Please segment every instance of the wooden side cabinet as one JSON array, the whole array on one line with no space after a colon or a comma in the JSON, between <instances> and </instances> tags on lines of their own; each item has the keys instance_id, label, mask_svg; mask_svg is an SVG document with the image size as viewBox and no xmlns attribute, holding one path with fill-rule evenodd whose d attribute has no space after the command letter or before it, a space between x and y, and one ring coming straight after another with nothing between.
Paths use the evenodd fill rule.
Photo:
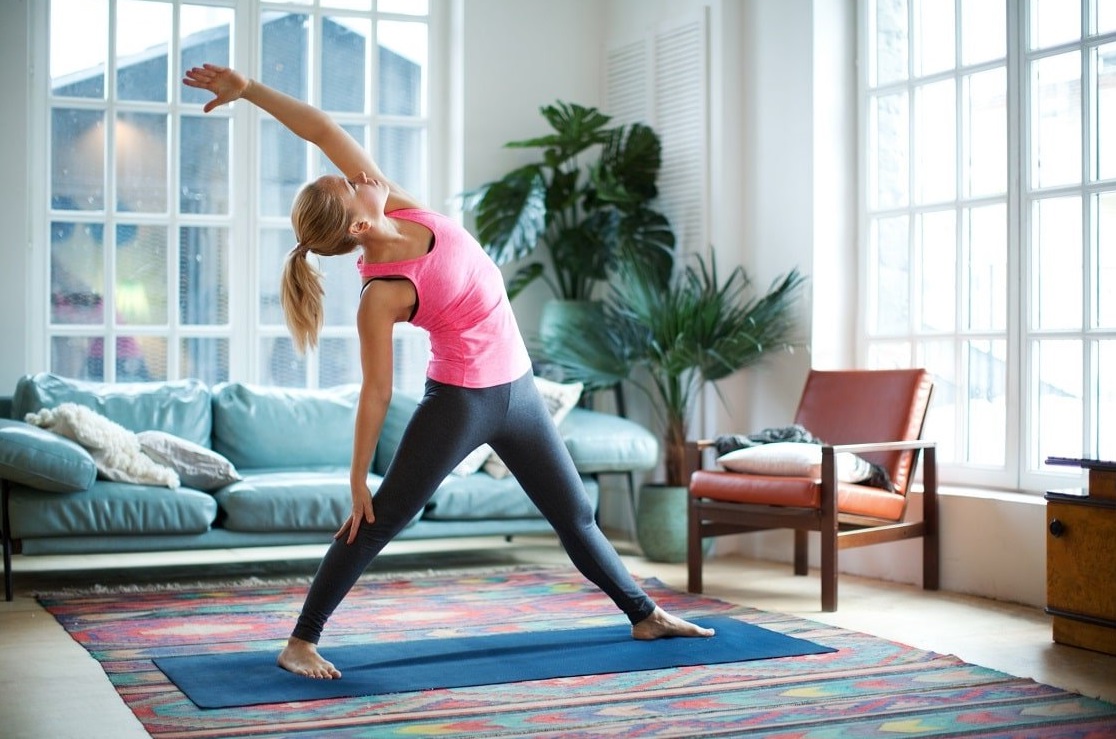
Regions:
<instances>
[{"instance_id":1,"label":"wooden side cabinet","mask_svg":"<svg viewBox=\"0 0 1116 739\"><path fill-rule=\"evenodd\" d=\"M1116 655L1116 499L1069 495L1052 492L1047 494L1047 611L1053 618L1053 641Z\"/></svg>"}]
</instances>

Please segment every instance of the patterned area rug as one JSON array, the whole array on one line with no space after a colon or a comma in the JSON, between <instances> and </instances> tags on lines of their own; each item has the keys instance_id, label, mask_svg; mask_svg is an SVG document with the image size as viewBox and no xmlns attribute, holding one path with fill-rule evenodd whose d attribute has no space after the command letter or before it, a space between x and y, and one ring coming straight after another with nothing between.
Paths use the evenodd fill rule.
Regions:
<instances>
[{"instance_id":1,"label":"patterned area rug","mask_svg":"<svg viewBox=\"0 0 1116 739\"><path fill-rule=\"evenodd\" d=\"M649 737L778 736L806 739L848 736L1112 737L1116 723L1115 705L908 646L782 614L764 612L672 590L652 579L642 584L663 607L687 617L726 615L782 633L838 648L834 653L759 661L564 678L487 686L209 710L199 709L154 666L153 659L164 656L280 648L300 607L306 585L247 583L227 586L40 595L38 600L101 665L127 705L154 737L307 736L352 737L467 737L548 736L570 738L596 736ZM333 645L598 626L622 620L609 600L570 569L533 568L482 574L438 574L360 581L333 617L323 641L323 654Z\"/></svg>"}]
</instances>

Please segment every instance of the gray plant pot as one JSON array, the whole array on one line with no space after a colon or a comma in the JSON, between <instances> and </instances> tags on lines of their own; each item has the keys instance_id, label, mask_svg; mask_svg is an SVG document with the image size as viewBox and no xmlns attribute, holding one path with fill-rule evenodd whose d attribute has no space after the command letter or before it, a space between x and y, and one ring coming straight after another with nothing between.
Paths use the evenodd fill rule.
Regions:
<instances>
[{"instance_id":1,"label":"gray plant pot","mask_svg":"<svg viewBox=\"0 0 1116 739\"><path fill-rule=\"evenodd\" d=\"M645 484L640 488L636 515L636 528L637 540L645 556L651 561L669 563L684 563L687 558L687 503L688 489L683 486L670 486L658 484ZM703 543L703 553L708 554L713 544L713 538L707 538Z\"/></svg>"}]
</instances>

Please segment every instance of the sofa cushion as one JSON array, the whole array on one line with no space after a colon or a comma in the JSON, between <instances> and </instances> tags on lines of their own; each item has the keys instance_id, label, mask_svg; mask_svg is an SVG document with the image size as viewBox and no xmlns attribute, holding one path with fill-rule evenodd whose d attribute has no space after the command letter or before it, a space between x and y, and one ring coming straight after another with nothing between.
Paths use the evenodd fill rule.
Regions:
<instances>
[{"instance_id":1,"label":"sofa cushion","mask_svg":"<svg viewBox=\"0 0 1116 739\"><path fill-rule=\"evenodd\" d=\"M559 426L559 431L579 471L584 474L593 473L621 472L651 469L657 465L659 457L659 448L656 436L639 424L625 418L575 407Z\"/></svg>"},{"instance_id":2,"label":"sofa cushion","mask_svg":"<svg viewBox=\"0 0 1116 739\"><path fill-rule=\"evenodd\" d=\"M76 492L85 490L93 484L97 470L93 459L89 452L73 441L27 423L0 418L0 478L41 490L52 492Z\"/></svg>"},{"instance_id":3,"label":"sofa cushion","mask_svg":"<svg viewBox=\"0 0 1116 739\"><path fill-rule=\"evenodd\" d=\"M90 408L130 431L136 432L152 429L159 429L204 446L209 446L211 431L211 400L209 388L197 379L160 382L124 383L101 383L76 380L48 373L23 376L18 382L13 399L13 418L22 419L26 414L70 402Z\"/></svg>"},{"instance_id":4,"label":"sofa cushion","mask_svg":"<svg viewBox=\"0 0 1116 739\"><path fill-rule=\"evenodd\" d=\"M193 534L206 532L217 516L217 504L209 494L183 487L173 490L169 488L99 480L87 491L46 495L38 491L21 486L14 486L10 498L10 511L14 538L116 535Z\"/></svg>"},{"instance_id":5,"label":"sofa cushion","mask_svg":"<svg viewBox=\"0 0 1116 739\"><path fill-rule=\"evenodd\" d=\"M560 383L536 376L534 381L555 424L560 424L575 406L580 398L584 387L583 383ZM511 473L499 455L494 452L485 461L483 467L485 472L495 478L500 479Z\"/></svg>"},{"instance_id":6,"label":"sofa cushion","mask_svg":"<svg viewBox=\"0 0 1116 739\"><path fill-rule=\"evenodd\" d=\"M293 531L319 531L334 534L349 515L352 509L348 467L343 469L300 471L278 470L257 470L245 471L243 479L224 488L214 495L224 512L223 527L231 531L258 532ZM369 486L374 495L381 479L378 475L369 475Z\"/></svg>"},{"instance_id":7,"label":"sofa cushion","mask_svg":"<svg viewBox=\"0 0 1116 739\"><path fill-rule=\"evenodd\" d=\"M248 471L241 480L225 487L214 494L223 512L222 526L232 531L322 531L335 532L351 511L351 502L348 468L323 471Z\"/></svg>"},{"instance_id":8,"label":"sofa cushion","mask_svg":"<svg viewBox=\"0 0 1116 739\"><path fill-rule=\"evenodd\" d=\"M428 504L423 518L430 520L473 520L543 518L541 513L514 478L510 476L498 480L484 472L465 477L449 476L438 489ZM587 493L594 508L599 494L597 482L589 478L583 478Z\"/></svg>"},{"instance_id":9,"label":"sofa cushion","mask_svg":"<svg viewBox=\"0 0 1116 739\"><path fill-rule=\"evenodd\" d=\"M353 430L359 385L348 385L327 389L307 389L268 387L237 383L223 383L213 388L213 449L225 457L240 470L267 468L303 468L307 466L332 466L348 468L352 454Z\"/></svg>"},{"instance_id":10,"label":"sofa cushion","mask_svg":"<svg viewBox=\"0 0 1116 739\"><path fill-rule=\"evenodd\" d=\"M405 430L418 405L418 399L395 390L390 403L380 435L374 458L373 472L380 475L384 474L398 448Z\"/></svg>"}]
</instances>

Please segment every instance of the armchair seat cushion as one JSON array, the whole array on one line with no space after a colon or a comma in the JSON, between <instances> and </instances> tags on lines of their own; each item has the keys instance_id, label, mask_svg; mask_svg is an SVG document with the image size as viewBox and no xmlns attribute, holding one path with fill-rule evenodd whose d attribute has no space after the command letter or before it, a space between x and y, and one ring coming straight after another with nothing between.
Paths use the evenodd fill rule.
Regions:
<instances>
[{"instance_id":1,"label":"armchair seat cushion","mask_svg":"<svg viewBox=\"0 0 1116 739\"><path fill-rule=\"evenodd\" d=\"M694 472L690 484L691 496L718 501L757 505L767 505L818 509L821 505L821 481L806 477L793 477L782 475L748 475L745 479L738 473L709 470ZM904 496L875 487L849 483L839 483L837 495L838 513L894 521L901 520L905 509Z\"/></svg>"}]
</instances>

